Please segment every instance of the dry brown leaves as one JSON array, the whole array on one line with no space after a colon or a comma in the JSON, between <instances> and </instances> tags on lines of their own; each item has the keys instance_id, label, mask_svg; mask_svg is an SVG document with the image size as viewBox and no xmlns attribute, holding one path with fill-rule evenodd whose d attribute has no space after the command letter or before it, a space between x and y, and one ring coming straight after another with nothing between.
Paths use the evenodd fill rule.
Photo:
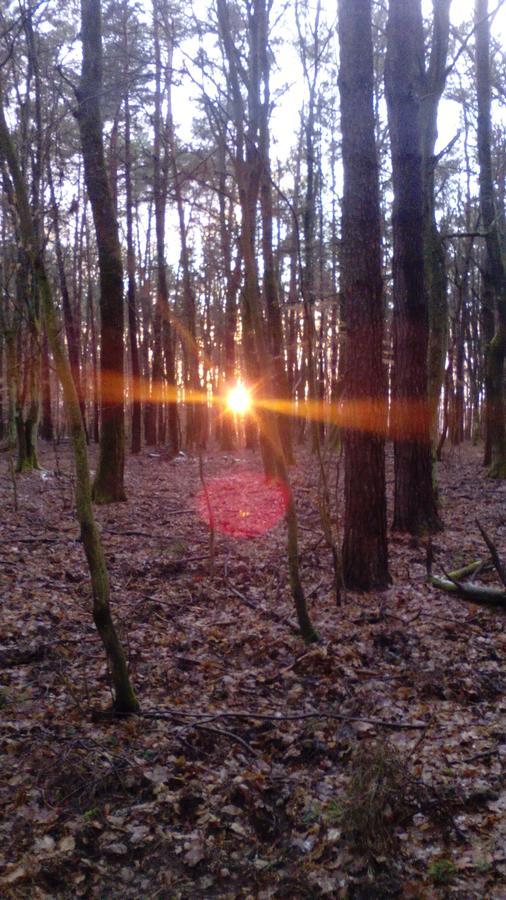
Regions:
<instances>
[{"instance_id":1,"label":"dry brown leaves","mask_svg":"<svg viewBox=\"0 0 506 900\"><path fill-rule=\"evenodd\" d=\"M254 491L243 492L240 504L228 501L223 479L244 485L244 473L258 469L258 461L246 453L206 455L206 481L217 482L228 533L233 509L245 522L240 536L218 534L213 578L209 576L208 529L199 512L198 461L185 456L171 462L146 454L128 462L128 503L98 510L110 567L113 603L145 717L112 723L96 714L110 703L108 672L91 622L89 582L73 515L72 472L68 448L60 448L60 475L51 448L42 452L43 471L18 478L19 512L15 512L6 458L0 460L1 543L0 678L2 777L0 785L0 893L7 897L226 897L423 897L500 898L506 896L505 808L504 771L506 756L504 615L468 605L426 586L424 543L393 535L391 545L392 588L381 594L347 595L340 610L333 603L331 565L318 521L316 472L312 459L302 452L293 476L300 519L302 575L322 643L308 650L285 624L294 619L287 581L283 524L257 535ZM456 568L484 553L474 522L476 514L505 556L504 484L486 480L476 450L465 448L452 454L439 469L446 531L435 539L435 567ZM408 817L395 824L395 859L364 848L343 817L358 750L386 742L408 771L412 800ZM263 507L257 521L273 523Z\"/></svg>"}]
</instances>

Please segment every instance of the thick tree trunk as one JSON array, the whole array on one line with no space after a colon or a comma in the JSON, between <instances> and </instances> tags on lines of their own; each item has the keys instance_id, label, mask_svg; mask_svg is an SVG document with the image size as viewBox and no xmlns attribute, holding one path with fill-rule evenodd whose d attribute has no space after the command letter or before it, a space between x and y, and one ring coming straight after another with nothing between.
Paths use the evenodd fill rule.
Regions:
<instances>
[{"instance_id":1,"label":"thick tree trunk","mask_svg":"<svg viewBox=\"0 0 506 900\"><path fill-rule=\"evenodd\" d=\"M432 467L427 367L428 335L428 310L424 279L423 228L423 191L420 116L421 88L419 49L423 44L421 6L420 0L390 0L387 39L385 82L391 143L394 197L392 218L394 253L393 265L394 297L394 365L392 391L392 431L394 440L395 479L393 528L416 534L441 528L432 476Z\"/></svg>"},{"instance_id":2,"label":"thick tree trunk","mask_svg":"<svg viewBox=\"0 0 506 900\"><path fill-rule=\"evenodd\" d=\"M384 444L384 432L386 425L386 379L382 361L384 308L380 240L380 216L378 168L374 129L373 92L373 55L371 31L371 0L339 0L340 86L344 182L342 236L342 284L346 302L347 362L344 392L351 426L344 433L345 459L345 501L343 555L343 573L345 585L352 589L367 590L384 587L389 583L387 543ZM358 412L361 406L370 407L371 425L353 427L355 404Z\"/></svg>"},{"instance_id":3,"label":"thick tree trunk","mask_svg":"<svg viewBox=\"0 0 506 900\"><path fill-rule=\"evenodd\" d=\"M78 101L77 116L81 139L86 185L92 210L97 242L100 277L101 344L100 379L102 420L101 427L100 455L93 493L96 503L106 503L125 500L124 477L125 440L124 429L124 345L123 270L120 244L111 188L108 179L104 153L100 105L102 75L101 0L81 0L81 15L83 54L81 81L75 93Z\"/></svg>"}]
</instances>

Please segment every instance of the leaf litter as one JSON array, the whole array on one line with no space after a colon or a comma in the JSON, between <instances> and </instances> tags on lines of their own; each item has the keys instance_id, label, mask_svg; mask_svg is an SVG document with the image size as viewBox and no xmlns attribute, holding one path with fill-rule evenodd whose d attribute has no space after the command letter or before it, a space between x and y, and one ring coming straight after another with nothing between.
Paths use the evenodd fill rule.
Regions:
<instances>
[{"instance_id":1,"label":"leaf litter","mask_svg":"<svg viewBox=\"0 0 506 900\"><path fill-rule=\"evenodd\" d=\"M107 666L90 618L91 594L71 501L72 470L68 448L61 448L57 478L52 450L42 449L43 472L18 477L18 511L14 509L11 478L5 460L0 461L1 530L0 684L2 777L0 784L0 893L7 898L138 897L205 898L422 897L501 898L506 896L506 788L505 620L503 612L464 603L427 585L425 541L393 534L390 540L392 587L383 593L347 594L339 610L334 603L330 554L322 538L317 507L318 485L312 458L302 452L293 478L300 523L302 577L322 642L308 650L294 632L282 525L262 507L256 520L254 488L245 488L248 472L260 472L250 453L205 454L205 480L217 484L223 527L217 535L212 577L210 571L208 528L199 505L198 461L189 455L172 462L147 454L128 460L128 502L97 509L110 569L113 609L127 652L143 715L118 722L103 715L111 700ZM434 569L456 569L483 554L481 537L472 523L476 514L505 558L504 484L486 479L476 449L466 447L451 454L438 470L446 530L433 541ZM239 502L223 488L229 475L242 488ZM236 533L230 525L238 511L243 523Z\"/></svg>"}]
</instances>

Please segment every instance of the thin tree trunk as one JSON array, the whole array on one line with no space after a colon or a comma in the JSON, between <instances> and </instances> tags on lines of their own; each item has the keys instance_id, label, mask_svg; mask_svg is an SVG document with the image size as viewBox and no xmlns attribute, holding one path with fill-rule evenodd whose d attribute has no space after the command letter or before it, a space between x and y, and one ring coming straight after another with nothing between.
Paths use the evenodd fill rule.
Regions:
<instances>
[{"instance_id":1,"label":"thin tree trunk","mask_svg":"<svg viewBox=\"0 0 506 900\"><path fill-rule=\"evenodd\" d=\"M80 371L80 358L78 329L80 323L76 321L69 294L60 234L60 227L59 212L55 194L50 157L48 152L47 157L47 181L49 188L52 219L54 234L54 242L60 289L69 361L75 384L84 425L86 430L85 406Z\"/></svg>"},{"instance_id":2,"label":"thin tree trunk","mask_svg":"<svg viewBox=\"0 0 506 900\"><path fill-rule=\"evenodd\" d=\"M51 400L50 366L48 341L46 332L44 332L42 343L41 372L41 391L42 411L40 427L40 434L43 440L52 441L54 432L53 428Z\"/></svg>"},{"instance_id":3,"label":"thin tree trunk","mask_svg":"<svg viewBox=\"0 0 506 900\"><path fill-rule=\"evenodd\" d=\"M448 317L447 284L445 251L436 220L435 186L437 123L439 103L445 87L447 72L447 56L449 36L449 13L452 0L433 0L433 22L430 57L428 66L424 71L420 114L421 118L424 211L424 271L428 298L429 320L428 369L428 392L430 408L430 430L433 443L437 436L437 418L444 373L448 336ZM423 56L424 50L422 42L418 52Z\"/></svg>"},{"instance_id":4,"label":"thin tree trunk","mask_svg":"<svg viewBox=\"0 0 506 900\"><path fill-rule=\"evenodd\" d=\"M117 711L121 713L137 712L138 704L129 677L126 659L112 620L109 602L109 584L106 564L99 533L94 521L86 443L81 412L70 367L60 335L60 329L37 235L30 211L26 188L11 138L8 131L2 106L0 106L0 155L8 165L14 186L20 231L25 246L30 247L31 266L38 287L51 350L58 375L63 387L67 419L71 431L76 471L76 509L81 531L81 536L90 572L93 592L93 618L102 641L110 664L115 697L114 704Z\"/></svg>"},{"instance_id":5,"label":"thin tree trunk","mask_svg":"<svg viewBox=\"0 0 506 900\"><path fill-rule=\"evenodd\" d=\"M476 70L478 113L478 147L481 222L486 234L486 262L483 276L486 294L494 295L497 316L494 337L488 342L486 360L486 390L488 437L490 444L491 463L488 474L495 478L506 479L506 422L504 400L504 362L506 354L506 267L503 259L494 192L491 151L491 94L490 71L490 28L488 16L488 0L476 0L475 7L476 42Z\"/></svg>"},{"instance_id":6,"label":"thin tree trunk","mask_svg":"<svg viewBox=\"0 0 506 900\"><path fill-rule=\"evenodd\" d=\"M131 450L132 454L138 454L141 450L141 430L142 422L140 369L138 340L136 283L135 278L135 252L133 234L133 199L131 169L130 101L128 89L124 99L125 123L125 172L127 263L127 275L128 279L127 296L127 308L131 364L132 392ZM125 24L125 42L127 28Z\"/></svg>"},{"instance_id":7,"label":"thin tree trunk","mask_svg":"<svg viewBox=\"0 0 506 900\"><path fill-rule=\"evenodd\" d=\"M157 294L154 321L155 340L154 345L153 378L153 392L156 403L161 394L163 368L162 349L165 355L169 395L168 404L168 438L170 453L177 454L179 447L179 428L176 399L175 358L168 295L165 250L165 211L167 195L167 154L162 145L168 134L163 135L162 108L162 67L160 41L160 20L162 13L158 0L153 1L153 26L155 57L155 96L153 180L153 190L155 214L157 280ZM158 432L165 427L160 417L163 412L163 406L159 402L158 411ZM172 79L172 72L169 66L166 78ZM160 443L160 433L156 439Z\"/></svg>"},{"instance_id":8,"label":"thin tree trunk","mask_svg":"<svg viewBox=\"0 0 506 900\"><path fill-rule=\"evenodd\" d=\"M237 179L242 218L241 227L241 242L245 279L242 298L243 304L243 327L253 336L255 356L251 355L247 360L249 377L255 384L257 372L262 372L262 385L267 397L272 397L273 378L270 355L266 343L259 298L255 240L256 232L256 213L261 175L261 163L258 149L261 70L259 63L262 42L267 41L268 31L268 8L265 0L254 0L248 10L249 78L247 108L243 102L240 88L237 61L226 0L218 0L217 6L219 27L226 54L234 108L234 124L237 132L234 164ZM317 635L309 615L301 581L298 554L298 526L295 506L276 418L270 411L258 408L257 413L260 425L264 469L267 476L277 475L285 485L286 495L287 553L290 583L301 635L308 642L316 641Z\"/></svg>"},{"instance_id":9,"label":"thin tree trunk","mask_svg":"<svg viewBox=\"0 0 506 900\"><path fill-rule=\"evenodd\" d=\"M226 213L226 150L224 136L220 134L218 147L219 161L219 194L220 236L222 259L225 281L224 340L224 362L225 384L231 388L235 373L235 334L237 326L237 294L239 287L241 275L241 258L239 253L234 268L232 264L232 243L231 238L233 205L231 201L228 221ZM221 433L221 450L234 450L235 442L235 432L233 416L225 407L222 414Z\"/></svg>"}]
</instances>

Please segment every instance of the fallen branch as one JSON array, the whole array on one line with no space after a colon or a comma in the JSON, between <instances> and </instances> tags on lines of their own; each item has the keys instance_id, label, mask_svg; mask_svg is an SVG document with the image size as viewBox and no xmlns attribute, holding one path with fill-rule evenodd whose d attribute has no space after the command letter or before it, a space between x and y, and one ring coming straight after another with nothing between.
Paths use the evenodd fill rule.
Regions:
<instances>
[{"instance_id":1,"label":"fallen branch","mask_svg":"<svg viewBox=\"0 0 506 900\"><path fill-rule=\"evenodd\" d=\"M61 543L80 543L80 537L71 538L59 537L52 538L44 537L13 537L9 538L0 538L0 544L38 543L44 544Z\"/></svg>"},{"instance_id":2,"label":"fallen branch","mask_svg":"<svg viewBox=\"0 0 506 900\"><path fill-rule=\"evenodd\" d=\"M432 576L430 564L427 568L428 582L441 590L454 594L461 599L468 602L502 608L506 607L506 571L499 557L496 547L477 519L477 525L491 555L491 560L503 585L503 588L483 585L478 585L473 581L461 581L463 577L470 574L476 577L477 572L489 564L489 560L477 560L466 566L451 572L446 572L443 568L445 578Z\"/></svg>"},{"instance_id":3,"label":"fallen branch","mask_svg":"<svg viewBox=\"0 0 506 900\"><path fill-rule=\"evenodd\" d=\"M243 738L227 729L221 729L212 727L206 724L195 722L197 723L192 723L192 727L219 735L227 737L243 746L247 751L255 756L258 756L257 751L246 741Z\"/></svg>"},{"instance_id":4,"label":"fallen branch","mask_svg":"<svg viewBox=\"0 0 506 900\"><path fill-rule=\"evenodd\" d=\"M506 590L496 587L480 585L470 582L461 582L454 580L432 576L430 579L430 583L439 589L447 592L456 594L459 598L471 603L501 607L506 607Z\"/></svg>"},{"instance_id":5,"label":"fallen branch","mask_svg":"<svg viewBox=\"0 0 506 900\"><path fill-rule=\"evenodd\" d=\"M449 573L450 579L458 581L463 578L469 575L475 575L478 571L483 569L491 561L487 560L476 560L460 568Z\"/></svg>"},{"instance_id":6,"label":"fallen branch","mask_svg":"<svg viewBox=\"0 0 506 900\"><path fill-rule=\"evenodd\" d=\"M280 712L268 714L253 711L249 712L241 711L221 711L199 712L187 710L173 709L166 709L159 712L155 710L141 712L139 717L154 719L170 719L180 717L193 718L200 721L202 725L217 719L225 719L232 718L265 721L292 721L312 719L328 719L352 723L360 723L393 729L426 730L428 723L412 723L360 717L319 710L306 713L290 713L284 714Z\"/></svg>"}]
</instances>

